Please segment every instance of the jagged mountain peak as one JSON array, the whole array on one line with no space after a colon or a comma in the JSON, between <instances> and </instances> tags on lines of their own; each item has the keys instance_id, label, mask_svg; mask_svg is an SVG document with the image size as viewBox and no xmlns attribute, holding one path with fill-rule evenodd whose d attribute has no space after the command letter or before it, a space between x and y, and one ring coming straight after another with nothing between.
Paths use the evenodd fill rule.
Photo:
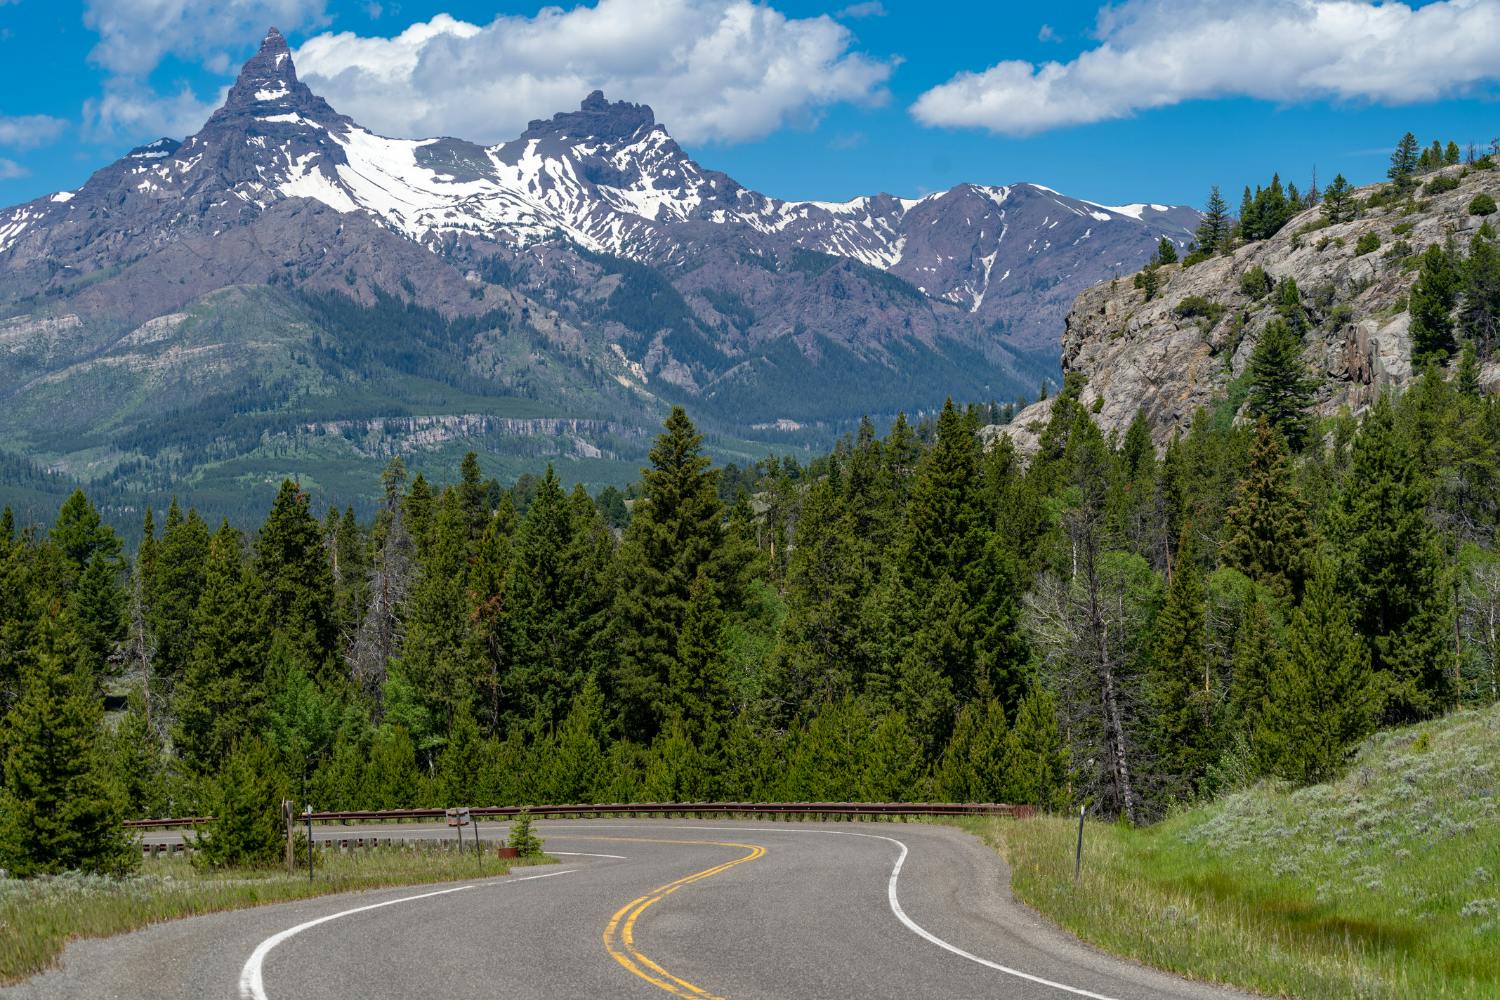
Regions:
<instances>
[{"instance_id":1,"label":"jagged mountain peak","mask_svg":"<svg viewBox=\"0 0 1500 1000\"><path fill-rule=\"evenodd\" d=\"M535 119L530 122L522 138L544 138L550 136L561 136L576 140L590 138L609 141L617 141L630 138L644 128L650 128L656 124L652 107L625 101L610 102L601 90L594 90L582 100L578 111L556 113L551 119Z\"/></svg>"},{"instance_id":2,"label":"jagged mountain peak","mask_svg":"<svg viewBox=\"0 0 1500 1000\"><path fill-rule=\"evenodd\" d=\"M211 126L228 118L277 113L298 113L323 125L346 124L350 121L339 114L298 79L293 56L284 36L273 26L265 37L259 49L243 66L224 103L209 120Z\"/></svg>"}]
</instances>

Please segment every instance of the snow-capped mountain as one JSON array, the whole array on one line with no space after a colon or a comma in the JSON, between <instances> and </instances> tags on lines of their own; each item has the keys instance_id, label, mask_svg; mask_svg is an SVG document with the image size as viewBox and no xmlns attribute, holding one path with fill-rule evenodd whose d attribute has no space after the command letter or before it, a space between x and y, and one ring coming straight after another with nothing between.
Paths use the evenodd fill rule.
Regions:
<instances>
[{"instance_id":1,"label":"snow-capped mountain","mask_svg":"<svg viewBox=\"0 0 1500 1000\"><path fill-rule=\"evenodd\" d=\"M1092 283L1137 269L1164 235L1185 244L1197 213L1159 205L1100 206L1033 184L960 186L914 199L881 194L838 203L782 200L752 190L690 158L646 107L589 94L578 109L532 122L519 138L488 147L454 138L394 139L377 135L337 112L299 80L286 41L273 28L203 129L181 141L159 138L94 173L83 186L0 211L0 399L11 418L0 446L72 472L124 477L170 460L179 472L272 448L279 457L313 425L341 435L375 434L367 421L404 416L421 446L484 427L499 451L514 448L515 412L601 435L574 443L579 454L624 455L669 401L685 402L721 436L741 440L800 427L831 435L862 415L938 405L944 397L1011 399L1053 371L1064 316L1075 294Z\"/></svg>"},{"instance_id":2,"label":"snow-capped mountain","mask_svg":"<svg viewBox=\"0 0 1500 1000\"><path fill-rule=\"evenodd\" d=\"M167 230L138 234L152 240L232 222L288 199L313 199L340 213L367 213L392 230L431 249L458 240L482 240L517 250L562 238L588 250L655 265L685 262L702 244L729 238L749 239L771 249L795 246L851 260L903 277L929 296L1004 327L1019 341L1036 347L1057 335L1052 309L1037 309L1036 297L1057 286L1067 297L1108 273L1136 268L1162 234L1184 242L1197 217L1193 210L1150 205L1100 206L1036 185L988 186L968 184L913 200L880 194L844 202L784 201L745 188L721 172L705 169L687 155L644 105L608 101L596 91L575 111L536 121L517 139L487 147L452 138L415 140L382 138L339 114L298 80L287 42L273 28L205 129L180 144L166 138L133 151L76 192L54 195L0 215L0 252L10 260L45 255L53 231L106 202L113 214L133 202L172 208L210 191L219 199L196 205L198 220L174 218Z\"/></svg>"}]
</instances>

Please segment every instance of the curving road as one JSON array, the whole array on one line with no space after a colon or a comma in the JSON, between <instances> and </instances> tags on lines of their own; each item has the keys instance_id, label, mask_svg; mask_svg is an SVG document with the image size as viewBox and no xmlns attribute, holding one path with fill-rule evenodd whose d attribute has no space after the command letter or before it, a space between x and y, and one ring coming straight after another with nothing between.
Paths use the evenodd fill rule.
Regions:
<instances>
[{"instance_id":1,"label":"curving road","mask_svg":"<svg viewBox=\"0 0 1500 1000\"><path fill-rule=\"evenodd\" d=\"M642 821L538 822L535 827L563 865L519 869L505 878L341 895L176 921L112 939L74 943L64 954L62 967L5 994L20 1000L72 998L278 1000L454 998L570 998L779 1000L961 998L1179 1000L1243 996L1163 975L1095 952L1053 928L1010 899L1004 863L990 849L956 828L929 825Z\"/></svg>"}]
</instances>

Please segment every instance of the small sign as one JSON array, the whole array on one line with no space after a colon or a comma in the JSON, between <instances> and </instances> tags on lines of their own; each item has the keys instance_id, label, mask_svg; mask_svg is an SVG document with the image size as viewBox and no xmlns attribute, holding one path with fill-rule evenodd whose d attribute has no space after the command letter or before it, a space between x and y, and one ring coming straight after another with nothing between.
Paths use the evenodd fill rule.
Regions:
<instances>
[{"instance_id":1,"label":"small sign","mask_svg":"<svg viewBox=\"0 0 1500 1000\"><path fill-rule=\"evenodd\" d=\"M450 808L445 810L447 821L447 825L451 827L461 827L469 825L470 821L470 813L468 808Z\"/></svg>"}]
</instances>

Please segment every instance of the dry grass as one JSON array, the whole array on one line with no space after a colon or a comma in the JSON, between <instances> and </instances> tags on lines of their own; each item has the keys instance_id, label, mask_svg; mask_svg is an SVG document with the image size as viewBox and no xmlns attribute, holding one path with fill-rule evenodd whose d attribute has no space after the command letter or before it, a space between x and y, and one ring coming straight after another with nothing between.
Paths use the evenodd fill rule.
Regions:
<instances>
[{"instance_id":1,"label":"dry grass","mask_svg":"<svg viewBox=\"0 0 1500 1000\"><path fill-rule=\"evenodd\" d=\"M294 877L281 870L202 872L180 857L145 860L139 875L122 879L76 875L24 880L0 880L0 985L18 982L53 965L69 940L109 936L175 918L355 890L501 876L515 863L498 860L492 852L478 859L472 852L460 855L449 844L418 847L384 847L352 852L320 851L315 860L315 880L310 882L304 872Z\"/></svg>"},{"instance_id":2,"label":"dry grass","mask_svg":"<svg viewBox=\"0 0 1500 1000\"><path fill-rule=\"evenodd\" d=\"M1075 820L1048 818L1027 822L990 821L977 827L1010 860L1017 895L1059 924L1108 950L1178 973L1273 995L1309 998L1500 998L1500 706L1375 736L1363 747L1347 775L1333 783L1297 790L1261 784L1143 831L1095 823L1086 830L1083 879L1072 883Z\"/></svg>"}]
</instances>

